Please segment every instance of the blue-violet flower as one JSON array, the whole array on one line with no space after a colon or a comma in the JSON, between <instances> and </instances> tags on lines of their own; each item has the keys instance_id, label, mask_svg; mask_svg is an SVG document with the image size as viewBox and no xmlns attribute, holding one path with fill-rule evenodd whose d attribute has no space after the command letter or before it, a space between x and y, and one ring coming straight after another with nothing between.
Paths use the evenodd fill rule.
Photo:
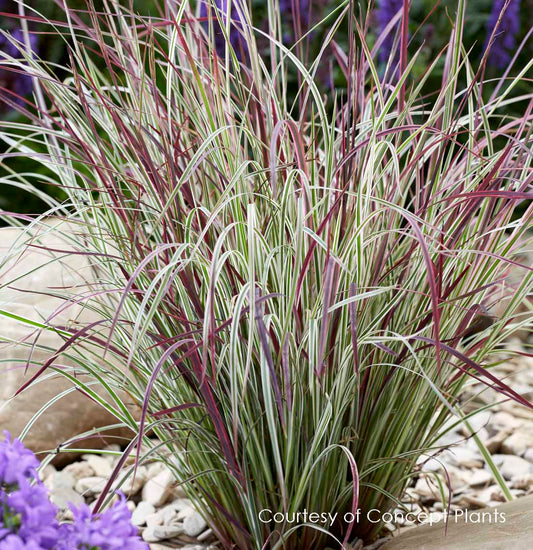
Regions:
<instances>
[{"instance_id":1,"label":"blue-violet flower","mask_svg":"<svg viewBox=\"0 0 533 550\"><path fill-rule=\"evenodd\" d=\"M512 53L516 45L516 36L520 28L520 0L511 0L503 13L501 12L505 9L506 0L495 0L487 24L487 33L484 48L485 52L489 46L490 39L495 28L496 30L493 41L488 54L488 60L489 64L501 69L506 67L510 61ZM501 13L501 22L497 26L500 15Z\"/></svg>"}]
</instances>

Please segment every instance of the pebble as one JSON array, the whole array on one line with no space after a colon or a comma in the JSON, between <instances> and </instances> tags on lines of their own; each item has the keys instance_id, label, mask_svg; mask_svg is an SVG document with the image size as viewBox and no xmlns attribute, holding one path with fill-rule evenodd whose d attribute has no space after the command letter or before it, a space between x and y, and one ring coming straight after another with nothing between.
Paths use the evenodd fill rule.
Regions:
<instances>
[{"instance_id":1,"label":"pebble","mask_svg":"<svg viewBox=\"0 0 533 550\"><path fill-rule=\"evenodd\" d=\"M144 501L140 501L134 511L132 515L132 524L136 526L142 526L146 524L146 520L148 516L155 513L155 507L151 504Z\"/></svg>"},{"instance_id":2,"label":"pebble","mask_svg":"<svg viewBox=\"0 0 533 550\"><path fill-rule=\"evenodd\" d=\"M72 475L76 481L80 479L94 476L95 472L91 466L89 465L87 461L83 460L76 462L72 463L66 466L62 471L68 473Z\"/></svg>"},{"instance_id":3,"label":"pebble","mask_svg":"<svg viewBox=\"0 0 533 550\"><path fill-rule=\"evenodd\" d=\"M510 434L512 433L511 430L501 430L484 442L487 449L490 453L495 453L499 452L503 443Z\"/></svg>"},{"instance_id":4,"label":"pebble","mask_svg":"<svg viewBox=\"0 0 533 550\"><path fill-rule=\"evenodd\" d=\"M38 473L39 477L40 480L44 482L47 478L55 472L57 471L55 467L51 464L47 464L44 468L40 468Z\"/></svg>"},{"instance_id":5,"label":"pebble","mask_svg":"<svg viewBox=\"0 0 533 550\"><path fill-rule=\"evenodd\" d=\"M167 468L166 468L147 481L142 490L142 499L157 507L161 506L167 501L171 494L173 485L175 481L174 474Z\"/></svg>"},{"instance_id":6,"label":"pebble","mask_svg":"<svg viewBox=\"0 0 533 550\"><path fill-rule=\"evenodd\" d=\"M101 493L105 486L107 481L105 478L95 476L91 476L93 477L82 478L77 481L75 486L75 490L79 493L85 496L95 496Z\"/></svg>"},{"instance_id":7,"label":"pebble","mask_svg":"<svg viewBox=\"0 0 533 550\"><path fill-rule=\"evenodd\" d=\"M510 482L510 486L514 489L522 489L528 491L533 488L533 474L529 474L524 476L516 476L512 478Z\"/></svg>"},{"instance_id":8,"label":"pebble","mask_svg":"<svg viewBox=\"0 0 533 550\"><path fill-rule=\"evenodd\" d=\"M451 449L451 453L446 457L446 461L453 465L461 466L467 468L479 468L483 466L483 461L478 451L471 449L467 447L458 447Z\"/></svg>"},{"instance_id":9,"label":"pebble","mask_svg":"<svg viewBox=\"0 0 533 550\"><path fill-rule=\"evenodd\" d=\"M187 535L192 537L196 537L201 533L207 528L207 524L204 518L197 512L193 510L193 513L184 518L183 525L183 532Z\"/></svg>"},{"instance_id":10,"label":"pebble","mask_svg":"<svg viewBox=\"0 0 533 550\"><path fill-rule=\"evenodd\" d=\"M174 537L183 533L183 527L179 525L169 526L163 526L157 525L148 527L143 531L142 538L147 542L157 542L162 540L166 540Z\"/></svg>"},{"instance_id":11,"label":"pebble","mask_svg":"<svg viewBox=\"0 0 533 550\"><path fill-rule=\"evenodd\" d=\"M494 414L492 421L495 426L499 426L507 429L511 429L515 430L521 427L522 421L518 419L514 416L508 412L500 411Z\"/></svg>"},{"instance_id":12,"label":"pebble","mask_svg":"<svg viewBox=\"0 0 533 550\"><path fill-rule=\"evenodd\" d=\"M101 456L93 454L84 455L85 459L89 466L93 469L95 476L104 477L109 477L111 474L113 469L112 466L111 461Z\"/></svg>"},{"instance_id":13,"label":"pebble","mask_svg":"<svg viewBox=\"0 0 533 550\"><path fill-rule=\"evenodd\" d=\"M468 476L468 485L471 487L477 487L487 485L492 481L493 477L491 473L486 470L478 469L473 472L472 475Z\"/></svg>"},{"instance_id":14,"label":"pebble","mask_svg":"<svg viewBox=\"0 0 533 550\"><path fill-rule=\"evenodd\" d=\"M133 473L129 475L122 485L120 486L119 490L123 492L130 497L136 495L143 488L145 484L147 479L146 474L146 468L140 465L135 473L135 477L133 477ZM116 482L116 486L118 489L120 482Z\"/></svg>"},{"instance_id":15,"label":"pebble","mask_svg":"<svg viewBox=\"0 0 533 550\"><path fill-rule=\"evenodd\" d=\"M510 480L514 477L521 477L533 473L533 465L523 458L514 455L498 454L492 455L492 457L495 464L498 468L503 477L507 480Z\"/></svg>"},{"instance_id":16,"label":"pebble","mask_svg":"<svg viewBox=\"0 0 533 550\"><path fill-rule=\"evenodd\" d=\"M71 504L78 506L86 501L83 496L71 488L61 488L53 491L51 494L50 499L56 506L62 510L67 510Z\"/></svg>"},{"instance_id":17,"label":"pebble","mask_svg":"<svg viewBox=\"0 0 533 550\"><path fill-rule=\"evenodd\" d=\"M434 481L430 481L429 477L425 476L419 478L416 483L414 490L417 494L423 497L432 498L437 498L438 494L438 490L436 485Z\"/></svg>"},{"instance_id":18,"label":"pebble","mask_svg":"<svg viewBox=\"0 0 533 550\"><path fill-rule=\"evenodd\" d=\"M528 449L533 449L533 436L530 434L521 430L520 432L516 432L503 441L501 448L501 452L506 454L510 454L520 456L524 456Z\"/></svg>"},{"instance_id":19,"label":"pebble","mask_svg":"<svg viewBox=\"0 0 533 550\"><path fill-rule=\"evenodd\" d=\"M201 542L207 540L215 535L214 534L212 530L213 529L207 529L196 538Z\"/></svg>"},{"instance_id":20,"label":"pebble","mask_svg":"<svg viewBox=\"0 0 533 550\"><path fill-rule=\"evenodd\" d=\"M53 472L44 482L45 486L53 493L60 490L69 489L69 490L73 488L76 482L73 476L69 473L64 471Z\"/></svg>"}]
</instances>

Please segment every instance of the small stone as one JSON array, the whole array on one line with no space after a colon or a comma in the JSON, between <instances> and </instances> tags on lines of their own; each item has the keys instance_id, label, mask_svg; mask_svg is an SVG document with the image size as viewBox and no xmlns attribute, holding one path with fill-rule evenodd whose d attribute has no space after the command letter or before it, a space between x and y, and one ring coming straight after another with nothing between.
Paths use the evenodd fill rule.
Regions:
<instances>
[{"instance_id":1,"label":"small stone","mask_svg":"<svg viewBox=\"0 0 533 550\"><path fill-rule=\"evenodd\" d=\"M40 468L38 474L39 474L39 478L42 482L57 471L55 467L51 464L47 464L44 468Z\"/></svg>"},{"instance_id":2,"label":"small stone","mask_svg":"<svg viewBox=\"0 0 533 550\"><path fill-rule=\"evenodd\" d=\"M175 480L174 475L167 467L164 470L160 472L154 477L148 480L144 486L142 492L142 499L145 501L150 503L156 507L163 505L168 499L171 494L173 485Z\"/></svg>"},{"instance_id":3,"label":"small stone","mask_svg":"<svg viewBox=\"0 0 533 550\"><path fill-rule=\"evenodd\" d=\"M106 446L104 448L105 451L116 452L121 452L121 448L119 444L113 443L114 444L109 444Z\"/></svg>"},{"instance_id":4,"label":"small stone","mask_svg":"<svg viewBox=\"0 0 533 550\"><path fill-rule=\"evenodd\" d=\"M451 454L448 460L451 464L467 468L481 468L483 465L483 461L480 456L479 452L476 451L467 447L457 447L451 450Z\"/></svg>"},{"instance_id":5,"label":"small stone","mask_svg":"<svg viewBox=\"0 0 533 550\"><path fill-rule=\"evenodd\" d=\"M516 489L521 489L526 491L530 490L533 486L533 473L528 475L524 476L513 477L510 482L511 488Z\"/></svg>"},{"instance_id":6,"label":"small stone","mask_svg":"<svg viewBox=\"0 0 533 550\"><path fill-rule=\"evenodd\" d=\"M149 527L157 526L159 525L163 525L164 521L163 514L159 512L155 512L146 516L146 525Z\"/></svg>"},{"instance_id":7,"label":"small stone","mask_svg":"<svg viewBox=\"0 0 533 550\"><path fill-rule=\"evenodd\" d=\"M473 474L467 477L468 481L468 485L471 487L477 487L487 485L492 482L493 476L488 470L478 469L473 472Z\"/></svg>"},{"instance_id":8,"label":"small stone","mask_svg":"<svg viewBox=\"0 0 533 550\"><path fill-rule=\"evenodd\" d=\"M510 480L514 477L521 477L533 473L533 465L523 458L513 455L497 454L492 457L495 464L504 478Z\"/></svg>"},{"instance_id":9,"label":"small stone","mask_svg":"<svg viewBox=\"0 0 533 550\"><path fill-rule=\"evenodd\" d=\"M207 529L197 537L198 541L202 542L207 540L210 538L214 537L214 533L213 533L212 529Z\"/></svg>"},{"instance_id":10,"label":"small stone","mask_svg":"<svg viewBox=\"0 0 533 550\"><path fill-rule=\"evenodd\" d=\"M489 424L490 425L493 414L490 410L485 410L475 414L467 420L468 421L474 432L479 434L479 432L482 428L486 428ZM463 424L460 425L460 431L464 436L469 437L471 434L467 427Z\"/></svg>"},{"instance_id":11,"label":"small stone","mask_svg":"<svg viewBox=\"0 0 533 550\"><path fill-rule=\"evenodd\" d=\"M188 517L194 514L197 511L192 507L187 507L180 510L177 515L177 519L179 520L183 520Z\"/></svg>"},{"instance_id":12,"label":"small stone","mask_svg":"<svg viewBox=\"0 0 533 550\"><path fill-rule=\"evenodd\" d=\"M169 506L171 506L178 512L179 512L186 509L191 509L195 510L193 504L190 499L186 498L177 498L170 503Z\"/></svg>"},{"instance_id":13,"label":"small stone","mask_svg":"<svg viewBox=\"0 0 533 550\"><path fill-rule=\"evenodd\" d=\"M416 483L414 489L417 494L423 497L436 498L438 494L438 490L436 485L434 481L430 481L428 477L424 476L419 478Z\"/></svg>"},{"instance_id":14,"label":"small stone","mask_svg":"<svg viewBox=\"0 0 533 550\"><path fill-rule=\"evenodd\" d=\"M492 454L499 452L502 444L509 435L510 435L511 431L509 430L500 430L494 435L488 439L485 443L487 450Z\"/></svg>"},{"instance_id":15,"label":"small stone","mask_svg":"<svg viewBox=\"0 0 533 550\"><path fill-rule=\"evenodd\" d=\"M151 504L142 500L137 506L133 512L131 521L133 525L138 526L142 526L146 524L146 518L150 515L155 513L155 507Z\"/></svg>"},{"instance_id":16,"label":"small stone","mask_svg":"<svg viewBox=\"0 0 533 550\"><path fill-rule=\"evenodd\" d=\"M163 519L163 525L170 525L178 522L179 519L177 510L171 505L164 507L161 511Z\"/></svg>"},{"instance_id":17,"label":"small stone","mask_svg":"<svg viewBox=\"0 0 533 550\"><path fill-rule=\"evenodd\" d=\"M465 494L460 496L454 503L466 508L476 509L480 509L486 507L486 502L483 500L472 495Z\"/></svg>"},{"instance_id":18,"label":"small stone","mask_svg":"<svg viewBox=\"0 0 533 550\"><path fill-rule=\"evenodd\" d=\"M93 477L95 474L95 472L91 466L85 461L78 461L65 466L62 472L66 472L73 476L73 478L77 481L82 478Z\"/></svg>"},{"instance_id":19,"label":"small stone","mask_svg":"<svg viewBox=\"0 0 533 550\"><path fill-rule=\"evenodd\" d=\"M129 497L136 495L146 483L146 468L142 466L138 467L134 478L133 473L127 477L123 484L119 488L118 486L120 482L116 482L116 488L121 491Z\"/></svg>"},{"instance_id":20,"label":"small stone","mask_svg":"<svg viewBox=\"0 0 533 550\"><path fill-rule=\"evenodd\" d=\"M187 535L192 537L196 537L201 533L207 528L207 524L205 520L198 512L194 512L194 513L185 518L183 524L183 532Z\"/></svg>"},{"instance_id":21,"label":"small stone","mask_svg":"<svg viewBox=\"0 0 533 550\"><path fill-rule=\"evenodd\" d=\"M52 492L57 491L61 489L71 489L74 487L75 481L74 477L67 472L63 471L56 471L47 478L44 483L47 488Z\"/></svg>"},{"instance_id":22,"label":"small stone","mask_svg":"<svg viewBox=\"0 0 533 550\"><path fill-rule=\"evenodd\" d=\"M524 453L524 458L531 463L533 463L533 449L529 448L531 449L526 450L525 455Z\"/></svg>"},{"instance_id":23,"label":"small stone","mask_svg":"<svg viewBox=\"0 0 533 550\"><path fill-rule=\"evenodd\" d=\"M417 463L421 468L423 472L436 472L440 470L442 466L440 462L431 457L425 456L427 455L423 455L418 458Z\"/></svg>"},{"instance_id":24,"label":"small stone","mask_svg":"<svg viewBox=\"0 0 533 550\"><path fill-rule=\"evenodd\" d=\"M75 489L78 493L82 494L85 496L93 496L97 495L101 493L105 486L107 481L105 478L95 476L91 476L93 477L82 478L76 482Z\"/></svg>"},{"instance_id":25,"label":"small stone","mask_svg":"<svg viewBox=\"0 0 533 550\"><path fill-rule=\"evenodd\" d=\"M151 479L157 475L161 472L166 468L165 465L161 462L155 462L153 463L148 465L147 468L147 479Z\"/></svg>"},{"instance_id":26,"label":"small stone","mask_svg":"<svg viewBox=\"0 0 533 550\"><path fill-rule=\"evenodd\" d=\"M528 449L533 449L533 437L531 434L520 431L521 432L516 432L510 436L503 442L501 447L501 451L506 454L511 454L519 456L523 456Z\"/></svg>"},{"instance_id":27,"label":"small stone","mask_svg":"<svg viewBox=\"0 0 533 550\"><path fill-rule=\"evenodd\" d=\"M103 477L109 477L112 472L112 467L110 462L101 456L96 455L92 454L84 455L86 461L92 468L96 476Z\"/></svg>"},{"instance_id":28,"label":"small stone","mask_svg":"<svg viewBox=\"0 0 533 550\"><path fill-rule=\"evenodd\" d=\"M481 500L487 504L492 501L505 502L505 498L499 486L497 485L492 485L476 493L476 497Z\"/></svg>"},{"instance_id":29,"label":"small stone","mask_svg":"<svg viewBox=\"0 0 533 550\"><path fill-rule=\"evenodd\" d=\"M182 526L176 525L174 526L152 526L148 527L143 531L142 538L147 542L157 542L163 540L169 539L177 536L184 532Z\"/></svg>"},{"instance_id":30,"label":"small stone","mask_svg":"<svg viewBox=\"0 0 533 550\"><path fill-rule=\"evenodd\" d=\"M521 427L522 421L518 419L514 416L508 412L503 411L499 411L493 415L492 419L492 423L496 426L506 429L515 430Z\"/></svg>"},{"instance_id":31,"label":"small stone","mask_svg":"<svg viewBox=\"0 0 533 550\"><path fill-rule=\"evenodd\" d=\"M70 504L77 506L85 502L84 498L78 493L72 489L66 488L61 488L56 490L50 494L50 501L62 510L67 510Z\"/></svg>"}]
</instances>

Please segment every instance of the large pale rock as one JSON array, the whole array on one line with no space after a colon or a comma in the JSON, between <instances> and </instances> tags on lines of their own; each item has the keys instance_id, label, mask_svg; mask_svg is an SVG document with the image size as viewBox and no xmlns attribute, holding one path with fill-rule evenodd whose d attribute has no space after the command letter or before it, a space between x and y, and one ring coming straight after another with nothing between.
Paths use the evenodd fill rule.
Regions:
<instances>
[{"instance_id":1,"label":"large pale rock","mask_svg":"<svg viewBox=\"0 0 533 550\"><path fill-rule=\"evenodd\" d=\"M56 326L80 327L98 319L97 315L81 304L66 304L64 299L57 297L58 293L75 295L87 292L89 283L94 283L96 275L88 255L76 255L57 251L81 249L71 240L76 233L75 225L53 220L48 223L56 229L45 228L37 229L30 233L18 228L0 228L0 310L40 323L49 322ZM38 369L42 362L53 355L64 343L64 338L52 331L39 329L4 315L0 315L0 367L2 378L0 389L0 430L7 430L14 436L18 436L33 417L43 406L73 386L66 378L49 370L34 384L15 397L16 392ZM118 422L97 403L76 390L57 400L34 422L24 439L25 444L35 451L52 450L74 436L89 430ZM76 363L62 353L53 363L60 368L73 367ZM102 437L81 441L76 446L103 446ZM124 442L132 435L129 431L117 434ZM86 380L79 370L76 375Z\"/></svg>"},{"instance_id":2,"label":"large pale rock","mask_svg":"<svg viewBox=\"0 0 533 550\"><path fill-rule=\"evenodd\" d=\"M382 546L380 550L499 550L509 548L517 550L530 550L533 537L533 495L499 505L495 508L487 508L477 511L469 512L467 517L461 516L457 518L452 514L446 526L444 522L431 526L427 525L407 530Z\"/></svg>"}]
</instances>

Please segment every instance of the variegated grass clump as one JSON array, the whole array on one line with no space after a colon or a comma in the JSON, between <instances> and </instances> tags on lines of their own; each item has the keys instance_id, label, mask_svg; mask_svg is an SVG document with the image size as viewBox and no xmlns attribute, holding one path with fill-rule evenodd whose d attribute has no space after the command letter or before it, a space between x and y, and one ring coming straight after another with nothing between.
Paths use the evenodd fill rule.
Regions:
<instances>
[{"instance_id":1,"label":"variegated grass clump","mask_svg":"<svg viewBox=\"0 0 533 550\"><path fill-rule=\"evenodd\" d=\"M384 77L348 2L330 16L331 31L317 58L307 61L282 45L274 2L269 2L269 60L258 51L246 9L241 16L248 57L240 64L229 42L222 60L187 1L151 20L141 19L113 3L88 26L71 11L64 31L73 63L68 79L57 79L54 67L28 57L25 61L38 83L35 106L27 105L28 122L2 123L2 138L12 153L42 162L46 174L7 174L2 182L30 189L35 180L46 178L62 186L69 199L52 206L46 216L63 217L78 226L70 240L91 257L98 277L90 287L63 289L65 300L80 299L103 320L82 329L62 329L66 344L42 366L74 376L60 366L63 355L73 356L111 394L111 406L80 381L78 385L139 433L130 450L151 430L172 454L176 476L226 548L319 548L375 537L383 526L365 521L366 510L387 511L398 503L420 457L437 451L436 441L453 414L461 421L457 398L467 377L476 377L524 405L528 403L490 373L505 337L532 324L531 314L515 314L533 286L532 268L513 259L521 246L527 245L533 210L531 136L532 94L515 98L513 91L530 66L499 82L493 95L485 98L482 75L460 45L465 3L460 0L448 50L444 52L445 74L439 94L425 98L424 85L437 60L418 81L410 77L417 52L407 53L407 26L401 28L399 71L390 66ZM362 509L360 522L327 524L262 523L259 511L353 513ZM328 47L333 47L348 87L332 104L324 98L314 76ZM501 284L512 265L524 273L501 317L480 332L470 331L473 322L501 297ZM348 53L334 44L336 30L346 17L353 35ZM118 396L119 387L142 406L141 420L135 419ZM289 100L287 78L296 71L299 84L294 103ZM129 369L126 378L116 364Z\"/></svg>"}]
</instances>

